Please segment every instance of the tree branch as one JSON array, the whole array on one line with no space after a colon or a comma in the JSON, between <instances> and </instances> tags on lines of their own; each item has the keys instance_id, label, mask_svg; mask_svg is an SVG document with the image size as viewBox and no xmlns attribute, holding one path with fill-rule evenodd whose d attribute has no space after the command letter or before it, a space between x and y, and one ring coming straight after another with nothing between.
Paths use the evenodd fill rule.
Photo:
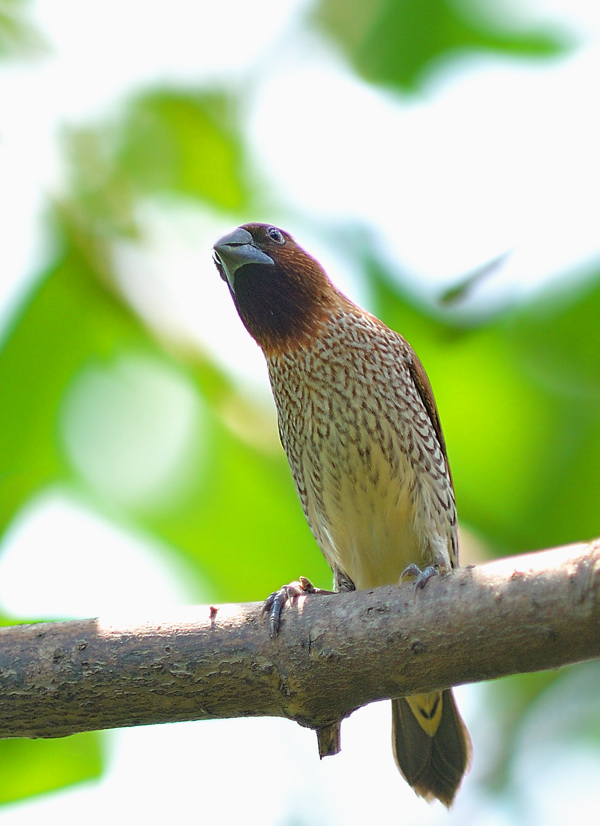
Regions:
<instances>
[{"instance_id":1,"label":"tree branch","mask_svg":"<svg viewBox=\"0 0 600 826\"><path fill-rule=\"evenodd\" d=\"M530 671L549 669L600 656L600 540L500 560L432 579L424 590L416 591L411 583L356 593L300 597L293 607L285 607L280 635L271 641L267 623L261 622L260 604L201 606L155 622L116 624L99 619L16 626L0 629L0 737L58 737L81 731L175 721L263 715L286 717L324 732L335 732L336 722L370 701Z\"/></svg>"}]
</instances>

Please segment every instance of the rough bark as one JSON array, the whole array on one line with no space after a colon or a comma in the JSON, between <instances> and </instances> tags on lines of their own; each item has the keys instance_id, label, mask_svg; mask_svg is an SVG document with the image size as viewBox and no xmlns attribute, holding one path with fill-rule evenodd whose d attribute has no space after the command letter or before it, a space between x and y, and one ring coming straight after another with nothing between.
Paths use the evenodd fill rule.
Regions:
<instances>
[{"instance_id":1,"label":"rough bark","mask_svg":"<svg viewBox=\"0 0 600 826\"><path fill-rule=\"evenodd\" d=\"M164 722L246 716L283 716L321 731L322 740L345 715L371 701L525 672L548 669L600 656L600 541L494 561L431 579L425 589L417 591L411 583L356 593L302 597L285 609L280 635L271 641L258 604L202 606L140 623L117 623L94 619L0 628L0 737L58 737L81 731Z\"/></svg>"}]
</instances>

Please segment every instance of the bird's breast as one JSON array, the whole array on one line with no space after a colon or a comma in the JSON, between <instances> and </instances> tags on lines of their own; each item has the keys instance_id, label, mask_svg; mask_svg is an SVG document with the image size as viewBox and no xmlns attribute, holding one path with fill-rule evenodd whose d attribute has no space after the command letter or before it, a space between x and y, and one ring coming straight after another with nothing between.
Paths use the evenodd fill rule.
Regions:
<instances>
[{"instance_id":1,"label":"bird's breast","mask_svg":"<svg viewBox=\"0 0 600 826\"><path fill-rule=\"evenodd\" d=\"M408 563L426 564L433 560L428 558L432 532L452 533L443 507L454 508L452 488L444 458L429 417L406 365L405 341L385 327L382 332L369 318L356 317L335 321L311 347L284 354L268 363L278 414L280 433L306 517L314 534L331 567L347 575L359 589L394 583Z\"/></svg>"}]
</instances>

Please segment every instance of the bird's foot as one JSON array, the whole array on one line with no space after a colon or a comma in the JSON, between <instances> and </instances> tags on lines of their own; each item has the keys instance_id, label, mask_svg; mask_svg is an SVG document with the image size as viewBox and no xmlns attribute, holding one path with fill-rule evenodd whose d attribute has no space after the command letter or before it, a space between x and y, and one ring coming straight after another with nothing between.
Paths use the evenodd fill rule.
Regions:
<instances>
[{"instance_id":1,"label":"bird's foot","mask_svg":"<svg viewBox=\"0 0 600 826\"><path fill-rule=\"evenodd\" d=\"M412 563L407 566L401 574L400 579L401 583L407 580L414 580L415 590L415 594L419 589L423 589L432 577L439 575L440 571L436 566L430 565L421 570L415 563Z\"/></svg>"},{"instance_id":2,"label":"bird's foot","mask_svg":"<svg viewBox=\"0 0 600 826\"><path fill-rule=\"evenodd\" d=\"M278 635L282 613L287 601L291 602L299 596L309 594L331 594L332 592L315 587L308 578L301 576L298 581L290 583L281 587L278 591L273 592L264 602L262 607L261 616L268 614L269 618L269 626L270 636L273 638Z\"/></svg>"}]
</instances>

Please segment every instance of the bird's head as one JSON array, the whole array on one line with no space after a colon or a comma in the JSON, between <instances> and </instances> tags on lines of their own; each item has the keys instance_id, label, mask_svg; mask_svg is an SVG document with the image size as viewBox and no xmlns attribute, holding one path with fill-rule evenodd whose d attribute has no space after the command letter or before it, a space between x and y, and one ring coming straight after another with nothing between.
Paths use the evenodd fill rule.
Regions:
<instances>
[{"instance_id":1,"label":"bird's head","mask_svg":"<svg viewBox=\"0 0 600 826\"><path fill-rule=\"evenodd\" d=\"M227 282L236 307L245 326L267 355L301 346L315 334L343 298L331 283L319 263L302 249L287 232L271 225L249 222L221 238L214 244L214 260L221 277Z\"/></svg>"}]
</instances>

